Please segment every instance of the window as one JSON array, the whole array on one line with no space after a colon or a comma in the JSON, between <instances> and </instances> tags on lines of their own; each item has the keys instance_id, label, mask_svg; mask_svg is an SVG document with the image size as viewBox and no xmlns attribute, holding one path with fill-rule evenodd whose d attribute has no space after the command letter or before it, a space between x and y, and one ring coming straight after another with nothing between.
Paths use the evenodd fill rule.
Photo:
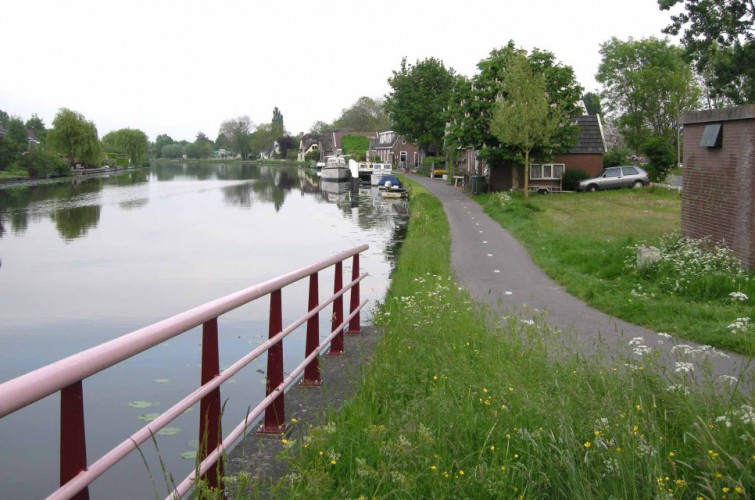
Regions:
<instances>
[{"instance_id":1,"label":"window","mask_svg":"<svg viewBox=\"0 0 755 500\"><path fill-rule=\"evenodd\" d=\"M622 167L622 172L624 176L629 175L637 175L639 174L638 170L634 167Z\"/></svg>"},{"instance_id":2,"label":"window","mask_svg":"<svg viewBox=\"0 0 755 500\"><path fill-rule=\"evenodd\" d=\"M714 123L706 125L701 139L700 146L710 148L721 148L722 138L721 130L723 125L720 123Z\"/></svg>"},{"instance_id":3,"label":"window","mask_svg":"<svg viewBox=\"0 0 755 500\"><path fill-rule=\"evenodd\" d=\"M561 179L565 170L565 164L531 164L530 169L530 179Z\"/></svg>"},{"instance_id":4,"label":"window","mask_svg":"<svg viewBox=\"0 0 755 500\"><path fill-rule=\"evenodd\" d=\"M605 172L604 177L619 177L621 174L621 169L619 168L608 168Z\"/></svg>"}]
</instances>

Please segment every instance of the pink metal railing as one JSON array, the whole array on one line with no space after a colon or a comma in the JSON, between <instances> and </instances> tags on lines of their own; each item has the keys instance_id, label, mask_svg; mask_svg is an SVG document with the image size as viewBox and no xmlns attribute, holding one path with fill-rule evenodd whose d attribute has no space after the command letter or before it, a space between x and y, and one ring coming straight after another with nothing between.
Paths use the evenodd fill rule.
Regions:
<instances>
[{"instance_id":1,"label":"pink metal railing","mask_svg":"<svg viewBox=\"0 0 755 500\"><path fill-rule=\"evenodd\" d=\"M196 479L196 472L212 486L222 488L223 455L264 412L264 422L259 432L280 433L285 430L284 390L303 374L301 386L320 386L318 355L330 345L329 355L343 354L343 333L348 324L348 333L360 333L360 312L367 302L359 299L359 282L368 275L359 273L359 254L370 247L365 244L340 253L322 261L215 300L23 375L0 385L0 418L57 392L61 393L60 416L60 488L50 495L50 499L89 499L88 485L193 405L200 401L199 442L203 443L197 468L177 486L169 498L178 498L190 490ZM89 377L202 324L201 386L91 464L87 465L82 381ZM270 294L269 339L220 373L218 343L218 316ZM231 433L222 440L220 386L264 352L268 352L266 396ZM282 324L281 289L309 276L308 312L283 329ZM283 339L306 322L305 359L284 380L283 363ZM318 273L331 266L335 268L334 293L320 304L318 298ZM319 312L333 303L331 333L323 341L319 341ZM343 286L343 261L352 257L352 280ZM350 291L350 314L344 318L343 293Z\"/></svg>"}]
</instances>

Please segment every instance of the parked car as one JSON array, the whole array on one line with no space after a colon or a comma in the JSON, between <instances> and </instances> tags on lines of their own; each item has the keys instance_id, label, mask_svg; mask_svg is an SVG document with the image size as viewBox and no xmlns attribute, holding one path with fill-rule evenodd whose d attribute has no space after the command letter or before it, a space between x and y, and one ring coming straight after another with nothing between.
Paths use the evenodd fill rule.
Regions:
<instances>
[{"instance_id":1,"label":"parked car","mask_svg":"<svg viewBox=\"0 0 755 500\"><path fill-rule=\"evenodd\" d=\"M601 176L581 181L579 185L579 191L594 191L606 189L615 189L625 187L639 188L648 185L649 181L649 175L643 168L636 166L617 166L605 169Z\"/></svg>"}]
</instances>

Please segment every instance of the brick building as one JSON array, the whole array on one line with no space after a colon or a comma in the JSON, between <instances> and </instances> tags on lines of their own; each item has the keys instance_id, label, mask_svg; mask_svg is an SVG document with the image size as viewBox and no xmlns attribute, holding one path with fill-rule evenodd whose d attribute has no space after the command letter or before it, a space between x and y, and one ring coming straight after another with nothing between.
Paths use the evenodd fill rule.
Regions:
<instances>
[{"instance_id":1,"label":"brick building","mask_svg":"<svg viewBox=\"0 0 755 500\"><path fill-rule=\"evenodd\" d=\"M751 268L755 267L755 218L753 214L753 195L755 191L755 103L731 108L700 111L683 115L680 120L684 127L683 185L685 190L682 199L682 231L685 236L693 238L711 237L715 241L725 244L739 257L743 264Z\"/></svg>"}]
</instances>

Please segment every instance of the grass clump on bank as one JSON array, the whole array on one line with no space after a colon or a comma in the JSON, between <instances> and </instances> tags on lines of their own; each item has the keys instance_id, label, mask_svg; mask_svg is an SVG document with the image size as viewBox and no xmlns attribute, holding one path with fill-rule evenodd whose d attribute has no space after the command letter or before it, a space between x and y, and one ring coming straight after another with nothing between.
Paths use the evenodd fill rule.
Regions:
<instances>
[{"instance_id":1,"label":"grass clump on bank","mask_svg":"<svg viewBox=\"0 0 755 500\"><path fill-rule=\"evenodd\" d=\"M476 198L486 212L522 242L538 265L572 294L601 310L630 322L687 339L752 356L755 352L755 331L751 323L755 296L755 281L753 274L737 267L730 253L707 242L695 242L680 237L680 193L659 188L556 196L532 196L526 206L520 193L499 193L482 195ZM657 246L661 251L661 260L640 270L635 264L638 246ZM731 327L746 322L744 329Z\"/></svg>"},{"instance_id":2,"label":"grass clump on bank","mask_svg":"<svg viewBox=\"0 0 755 500\"><path fill-rule=\"evenodd\" d=\"M755 487L755 412L750 401L730 386L720 391L691 389L690 374L682 370L666 379L652 373L654 356L642 350L636 358L615 366L563 352L562 334L537 321L507 318L495 325L459 289L450 276L448 227L440 204L423 189L411 183L411 221L387 297L374 321L384 331L357 394L326 422L299 441L286 440L283 458L289 462L289 472L279 485L278 495L294 498L493 498L692 498L747 497Z\"/></svg>"}]
</instances>

